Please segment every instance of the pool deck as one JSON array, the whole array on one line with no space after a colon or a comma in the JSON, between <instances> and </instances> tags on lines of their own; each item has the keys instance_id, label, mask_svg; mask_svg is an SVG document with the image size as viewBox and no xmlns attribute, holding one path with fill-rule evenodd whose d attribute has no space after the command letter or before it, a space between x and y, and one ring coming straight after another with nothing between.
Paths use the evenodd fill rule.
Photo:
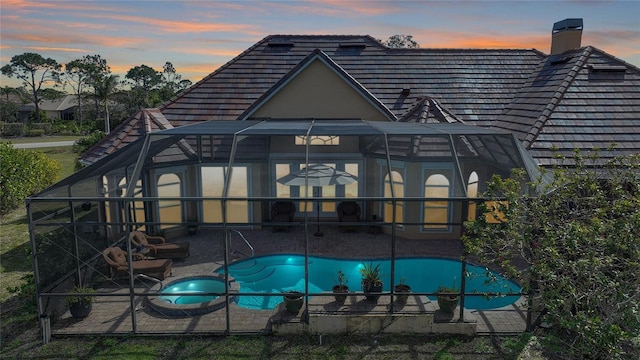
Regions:
<instances>
[{"instance_id":1,"label":"pool deck","mask_svg":"<svg viewBox=\"0 0 640 360\"><path fill-rule=\"evenodd\" d=\"M134 332L144 334L223 333L270 333L274 323L291 322L300 322L310 314L380 314L389 313L389 297L383 297L376 305L366 301L360 294L351 295L345 305L335 303L333 296L314 296L306 308L297 315L289 314L280 306L272 310L252 310L239 307L232 301L228 306L205 314L185 317L165 316L148 307L143 296L137 296L132 308L127 280L112 281L108 280L98 291L99 295L94 302L91 314L85 319L73 319L67 311L52 327L52 334L126 334ZM307 252L312 256L365 259L388 258L391 251L391 236L364 227L355 233L345 233L335 227L327 226L322 229L324 236L314 237L315 228L308 228L310 234ZM202 230L196 235L173 239L172 242L187 241L191 244L191 254L187 259L174 261L171 275L164 283L188 276L207 275L224 264L224 242L221 230ZM464 310L464 322L477 322L476 334L511 334L524 332L526 328L526 312L522 300L503 308L488 310ZM297 227L288 232L273 232L269 229L253 230L240 230L255 250L255 256L275 254L305 254L304 227ZM462 249L460 242L453 240L415 240L396 238L396 257L438 257L459 259ZM411 296L406 306L398 310L397 315L415 314L433 311L438 318L434 305L424 296ZM230 243L230 262L243 260L251 256L251 250L238 235L234 235ZM152 290L154 284L136 281L136 293L142 295ZM135 309L136 329L132 324L132 309ZM457 318L441 321L457 322ZM227 329L227 313L230 321Z\"/></svg>"}]
</instances>

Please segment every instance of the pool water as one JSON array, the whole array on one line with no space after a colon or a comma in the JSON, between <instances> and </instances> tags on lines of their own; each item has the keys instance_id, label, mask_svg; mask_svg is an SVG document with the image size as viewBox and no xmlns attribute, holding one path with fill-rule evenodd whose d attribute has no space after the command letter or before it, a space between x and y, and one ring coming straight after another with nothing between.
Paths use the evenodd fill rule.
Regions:
<instances>
[{"instance_id":1,"label":"pool water","mask_svg":"<svg viewBox=\"0 0 640 360\"><path fill-rule=\"evenodd\" d=\"M218 298L220 296L212 295L195 295L183 296L183 294L223 293L225 292L224 282L215 279L203 278L193 278L173 283L160 291L159 299L172 304L181 305L196 304L208 302ZM171 295L179 293L181 295Z\"/></svg>"},{"instance_id":2,"label":"pool water","mask_svg":"<svg viewBox=\"0 0 640 360\"><path fill-rule=\"evenodd\" d=\"M301 255L273 255L253 258L229 265L229 273L240 285L239 293L278 293L293 290L304 292L305 257ZM406 283L411 286L413 292L434 293L440 285L460 287L460 281L462 265L461 261L435 258L402 258L395 261L395 283L398 284L403 277ZM361 276L359 270L362 266L362 260L351 260L309 257L309 293L331 291L332 287L337 284L337 271L341 270L345 274L351 291L361 291ZM467 264L466 293L478 292L505 293L517 293L521 290L518 285L493 272L488 272L485 268ZM465 309L490 309L510 305L521 296L512 295L487 298L480 296L465 296ZM238 296L238 305L249 309L274 309L282 300L280 296ZM383 291L390 291L390 260L372 260L374 266L381 263L380 267L384 283ZM223 274L222 268L215 271Z\"/></svg>"}]
</instances>

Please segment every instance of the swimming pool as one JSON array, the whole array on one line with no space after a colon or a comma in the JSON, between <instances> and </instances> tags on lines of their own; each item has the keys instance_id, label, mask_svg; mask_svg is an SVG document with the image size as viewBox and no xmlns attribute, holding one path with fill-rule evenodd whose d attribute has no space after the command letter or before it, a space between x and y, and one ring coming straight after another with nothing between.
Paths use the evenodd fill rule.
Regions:
<instances>
[{"instance_id":1,"label":"swimming pool","mask_svg":"<svg viewBox=\"0 0 640 360\"><path fill-rule=\"evenodd\" d=\"M229 266L229 273L240 285L239 293L277 293L292 290L304 292L304 255L271 255L240 261ZM461 261L436 258L402 258L395 261L395 284L399 283L401 278L405 279L407 284L411 286L413 292L433 293L441 285L450 286L455 283L456 287L460 287ZM347 278L351 292L361 291L359 270L363 261L313 257L309 257L309 292L329 292L337 282L337 271L342 270ZM521 287L496 273L489 273L495 277L495 281L487 281L486 268L467 264L466 292L519 293ZM481 296L465 296L465 307L469 309L490 309L510 305L521 296L507 296L486 298ZM239 296L236 303L240 306L252 309L273 309L283 300L279 296ZM379 263L382 271L384 284L383 291L390 291L390 260L371 260L375 265ZM215 273L222 273L224 269L218 269Z\"/></svg>"}]
</instances>

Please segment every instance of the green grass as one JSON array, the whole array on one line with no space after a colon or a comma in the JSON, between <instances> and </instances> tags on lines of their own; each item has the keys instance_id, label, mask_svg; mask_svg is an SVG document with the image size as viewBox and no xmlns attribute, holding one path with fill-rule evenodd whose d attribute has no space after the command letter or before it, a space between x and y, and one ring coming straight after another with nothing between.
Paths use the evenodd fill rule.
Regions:
<instances>
[{"instance_id":1,"label":"green grass","mask_svg":"<svg viewBox=\"0 0 640 360\"><path fill-rule=\"evenodd\" d=\"M19 354L24 359L42 359L55 358L84 359L265 359L435 359L517 359L519 352L504 352L499 345L510 338L498 337L425 336L409 335L376 335L372 336L356 335L323 335L321 344L319 336L306 335L275 336L271 335L247 335L222 337L206 336L164 337L79 337L59 338L44 346L15 340L2 352L3 356L11 357ZM483 347L483 352L474 351L478 347Z\"/></svg>"}]
</instances>

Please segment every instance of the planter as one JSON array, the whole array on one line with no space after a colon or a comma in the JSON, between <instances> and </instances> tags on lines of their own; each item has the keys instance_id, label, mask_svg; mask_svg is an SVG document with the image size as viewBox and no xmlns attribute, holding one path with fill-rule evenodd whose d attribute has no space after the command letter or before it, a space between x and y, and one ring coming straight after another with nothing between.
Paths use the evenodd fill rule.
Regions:
<instances>
[{"instance_id":1,"label":"planter","mask_svg":"<svg viewBox=\"0 0 640 360\"><path fill-rule=\"evenodd\" d=\"M365 294L365 296L368 301L377 302L381 295L379 294L367 294L370 293L378 293L382 292L383 285L382 282L381 282L374 285L367 285L363 284L363 290Z\"/></svg>"},{"instance_id":2,"label":"planter","mask_svg":"<svg viewBox=\"0 0 640 360\"><path fill-rule=\"evenodd\" d=\"M410 293L411 293L411 287L407 285L403 284L401 284L395 286L396 298L397 303L404 305L407 301Z\"/></svg>"},{"instance_id":3,"label":"planter","mask_svg":"<svg viewBox=\"0 0 640 360\"><path fill-rule=\"evenodd\" d=\"M284 295L283 297L286 311L292 314L297 314L302 307L304 303L303 294L297 291L293 291Z\"/></svg>"},{"instance_id":4,"label":"planter","mask_svg":"<svg viewBox=\"0 0 640 360\"><path fill-rule=\"evenodd\" d=\"M334 285L332 289L334 296L336 302L343 303L345 302L349 292L349 290L348 286L344 285Z\"/></svg>"},{"instance_id":5,"label":"planter","mask_svg":"<svg viewBox=\"0 0 640 360\"><path fill-rule=\"evenodd\" d=\"M92 302L75 302L69 306L69 308L71 315L75 318L84 318L88 316L91 312L92 310Z\"/></svg>"},{"instance_id":6,"label":"planter","mask_svg":"<svg viewBox=\"0 0 640 360\"><path fill-rule=\"evenodd\" d=\"M454 313L457 307L459 298L458 296L444 295L438 295L437 300L440 310L445 313Z\"/></svg>"}]
</instances>

